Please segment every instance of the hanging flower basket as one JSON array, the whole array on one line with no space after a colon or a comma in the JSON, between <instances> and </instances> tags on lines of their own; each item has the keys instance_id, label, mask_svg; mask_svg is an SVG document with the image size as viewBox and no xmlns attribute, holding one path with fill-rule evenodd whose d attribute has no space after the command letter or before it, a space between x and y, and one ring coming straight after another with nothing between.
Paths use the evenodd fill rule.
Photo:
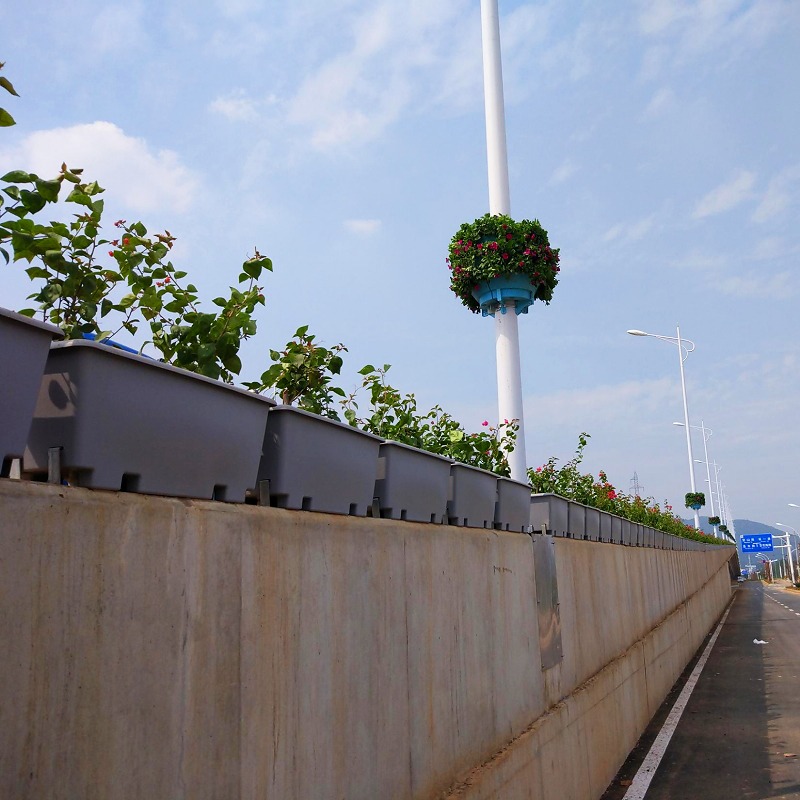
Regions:
<instances>
[{"instance_id":1,"label":"hanging flower basket","mask_svg":"<svg viewBox=\"0 0 800 800\"><path fill-rule=\"evenodd\" d=\"M558 281L559 263L559 251L550 247L547 233L537 220L517 222L508 216L487 214L471 223L463 224L451 241L447 261L451 276L450 288L467 308L484 316L493 315L498 310L506 314L506 303L513 300L516 314L526 313L529 306L537 299L549 304Z\"/></svg>"},{"instance_id":2,"label":"hanging flower basket","mask_svg":"<svg viewBox=\"0 0 800 800\"><path fill-rule=\"evenodd\" d=\"M713 526L719 525L720 523L720 517L718 516L712 516L708 517L708 523Z\"/></svg>"},{"instance_id":3,"label":"hanging flower basket","mask_svg":"<svg viewBox=\"0 0 800 800\"><path fill-rule=\"evenodd\" d=\"M701 492L690 492L685 494L685 504L686 508L691 508L694 510L698 510L705 505L705 495Z\"/></svg>"}]
</instances>

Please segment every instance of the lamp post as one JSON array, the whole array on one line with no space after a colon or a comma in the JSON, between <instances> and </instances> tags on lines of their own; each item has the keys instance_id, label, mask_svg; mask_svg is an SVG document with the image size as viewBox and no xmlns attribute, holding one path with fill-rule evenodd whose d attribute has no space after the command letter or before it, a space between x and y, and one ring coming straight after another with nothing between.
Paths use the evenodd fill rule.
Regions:
<instances>
[{"instance_id":1,"label":"lamp post","mask_svg":"<svg viewBox=\"0 0 800 800\"><path fill-rule=\"evenodd\" d=\"M705 463L707 474L707 481L709 488L709 498L711 509L711 517L716 516L714 504L714 495L711 481L710 468L708 456L707 445L708 440L712 435L712 430L705 427L702 419L700 426L693 425L689 427L702 430L705 460L705 462L695 459L695 463ZM674 421L673 425L684 427L684 423ZM715 537L717 533L717 526L713 526Z\"/></svg>"},{"instance_id":2,"label":"lamp post","mask_svg":"<svg viewBox=\"0 0 800 800\"><path fill-rule=\"evenodd\" d=\"M800 533L792 527L781 523L773 523L778 527L787 529L786 538L787 536L787 547L789 550L789 557L791 563L791 549L789 546L790 543L788 537L790 533L798 537L799 543L796 552L798 566L800 569ZM793 573L793 583L795 582Z\"/></svg>"},{"instance_id":3,"label":"lamp post","mask_svg":"<svg viewBox=\"0 0 800 800\"><path fill-rule=\"evenodd\" d=\"M792 584L796 583L795 582L795 574L790 543L789 538L790 534L788 532L781 535L777 535L777 538L782 539L786 538L786 544L782 545L779 545L779 547L787 549L791 580Z\"/></svg>"},{"instance_id":4,"label":"lamp post","mask_svg":"<svg viewBox=\"0 0 800 800\"><path fill-rule=\"evenodd\" d=\"M683 364L689 353L696 347L692 341L681 338L679 326L676 326L677 337L672 337L654 334L635 329L627 330L628 334L636 336L645 336L659 339L677 345L679 353L681 383L684 413L684 423L686 435L691 493L696 492L694 466L686 391L684 369ZM694 515L695 529L699 530L700 526L698 510L693 508Z\"/></svg>"},{"instance_id":5,"label":"lamp post","mask_svg":"<svg viewBox=\"0 0 800 800\"><path fill-rule=\"evenodd\" d=\"M496 0L481 0L481 13L485 114L489 192L489 212L493 215L510 215L510 199L505 121L498 4ZM515 448L508 456L511 477L518 481L526 481L525 435L518 324L514 301L507 301L509 313L504 308L495 315L495 346L496 352L499 419L518 420Z\"/></svg>"}]
</instances>

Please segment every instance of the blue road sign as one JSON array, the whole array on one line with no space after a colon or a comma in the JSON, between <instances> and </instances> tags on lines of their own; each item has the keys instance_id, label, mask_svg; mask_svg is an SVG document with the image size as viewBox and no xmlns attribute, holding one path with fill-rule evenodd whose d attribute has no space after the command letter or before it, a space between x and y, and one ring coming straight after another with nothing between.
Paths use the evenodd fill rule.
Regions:
<instances>
[{"instance_id":1,"label":"blue road sign","mask_svg":"<svg viewBox=\"0 0 800 800\"><path fill-rule=\"evenodd\" d=\"M742 553L755 552L771 552L774 550L772 533L763 533L765 534L741 535Z\"/></svg>"}]
</instances>

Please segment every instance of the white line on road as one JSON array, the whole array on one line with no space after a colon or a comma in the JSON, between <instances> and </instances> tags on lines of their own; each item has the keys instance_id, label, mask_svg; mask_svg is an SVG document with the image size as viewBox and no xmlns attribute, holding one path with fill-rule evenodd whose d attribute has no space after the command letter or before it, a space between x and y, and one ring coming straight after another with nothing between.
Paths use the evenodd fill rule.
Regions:
<instances>
[{"instance_id":1,"label":"white line on road","mask_svg":"<svg viewBox=\"0 0 800 800\"><path fill-rule=\"evenodd\" d=\"M648 753L632 781L631 785L625 794L623 800L643 800L648 788L664 754L696 684L730 610L730 604L722 617L706 647L676 701Z\"/></svg>"}]
</instances>

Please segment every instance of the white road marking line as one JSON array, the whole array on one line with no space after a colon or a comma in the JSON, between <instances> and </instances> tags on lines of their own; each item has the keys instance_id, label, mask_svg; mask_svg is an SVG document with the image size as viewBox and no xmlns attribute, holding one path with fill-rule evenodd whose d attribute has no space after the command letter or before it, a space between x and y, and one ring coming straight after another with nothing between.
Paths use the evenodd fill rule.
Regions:
<instances>
[{"instance_id":1,"label":"white road marking line","mask_svg":"<svg viewBox=\"0 0 800 800\"><path fill-rule=\"evenodd\" d=\"M643 800L663 756L713 647L731 608L732 603L726 610L701 656L671 710L663 726L633 779L631 785L622 800Z\"/></svg>"}]
</instances>

